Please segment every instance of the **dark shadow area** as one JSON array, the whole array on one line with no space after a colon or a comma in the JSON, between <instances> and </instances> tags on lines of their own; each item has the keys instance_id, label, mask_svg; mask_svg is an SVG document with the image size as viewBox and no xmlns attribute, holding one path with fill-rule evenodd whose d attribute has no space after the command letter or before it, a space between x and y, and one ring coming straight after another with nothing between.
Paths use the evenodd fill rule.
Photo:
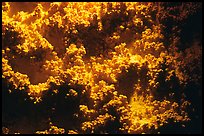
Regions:
<instances>
[{"instance_id":1,"label":"dark shadow area","mask_svg":"<svg viewBox=\"0 0 204 136\"><path fill-rule=\"evenodd\" d=\"M200 8L197 12L191 15L182 23L181 27L181 31L180 35L181 39L181 43L178 47L180 51L184 51L187 48L191 47L194 41L199 41L201 43L202 39L202 8ZM201 45L203 44L199 44Z\"/></svg>"},{"instance_id":2,"label":"dark shadow area","mask_svg":"<svg viewBox=\"0 0 204 136\"><path fill-rule=\"evenodd\" d=\"M102 134L106 133L111 134L122 134L122 131L118 129L121 128L122 128L122 124L120 122L120 115L118 113L116 108L118 107L109 107L108 109L108 113L116 118L113 120L109 120L104 124L106 125L97 127L96 131L94 132L97 134Z\"/></svg>"},{"instance_id":3,"label":"dark shadow area","mask_svg":"<svg viewBox=\"0 0 204 136\"><path fill-rule=\"evenodd\" d=\"M97 30L97 27L93 26L88 27L84 27L81 25L79 26L76 27L76 28L79 32L77 37L81 40L81 42L84 46L86 50L86 55L85 55L86 57L95 56L100 56L100 54L104 54L105 56L105 51L107 50L108 46L105 41L106 40L104 40L106 36L104 32L100 31Z\"/></svg>"},{"instance_id":4,"label":"dark shadow area","mask_svg":"<svg viewBox=\"0 0 204 136\"><path fill-rule=\"evenodd\" d=\"M6 55L9 56L9 64L14 72L19 72L19 73L28 75L28 77L31 83L35 85L39 83L43 83L47 81L48 77L50 76L49 72L47 72L42 68L45 61L46 51L45 51L42 49L38 49L38 50L34 52L29 55L22 55L16 54L14 55L10 54ZM33 59L29 58L31 57L36 57ZM12 58L13 55L16 58Z\"/></svg>"},{"instance_id":5,"label":"dark shadow area","mask_svg":"<svg viewBox=\"0 0 204 136\"><path fill-rule=\"evenodd\" d=\"M132 16L128 16L125 14L126 8L127 8L125 4L121 3L120 2L120 6L116 7L116 11L117 10L121 11L118 13L117 11L113 12L114 8L113 10L112 3L108 3L107 8L108 11L111 11L111 14L105 13L106 14L102 17L101 22L102 20L103 31L106 32L107 35L111 35L114 31L116 31L117 26L121 26L120 25L125 23L126 22L130 21L133 18L129 18Z\"/></svg>"},{"instance_id":6,"label":"dark shadow area","mask_svg":"<svg viewBox=\"0 0 204 136\"><path fill-rule=\"evenodd\" d=\"M31 134L37 131L48 130L50 127L49 123L52 122L55 126L63 128L67 130L72 129L80 129L81 121L76 117L72 115L79 112L79 104L85 101L85 97L81 98L81 92L84 86L77 85L73 88L66 85L56 86L59 91L56 95L51 89L47 92L45 92L42 98L44 100L39 103L34 104L34 103L28 96L26 91L15 90L10 94L8 90L12 88L5 80L2 80L2 127L5 127L9 129L9 134L17 132L24 134ZM78 96L74 97L70 95L69 97L65 94L69 94L69 89L74 89L78 92Z\"/></svg>"},{"instance_id":7,"label":"dark shadow area","mask_svg":"<svg viewBox=\"0 0 204 136\"><path fill-rule=\"evenodd\" d=\"M202 81L196 82L188 82L186 86L180 86L179 81L174 72L172 78L167 82L164 81L165 77L166 79L165 73L167 72L163 72L159 74L159 78L156 80L159 82L159 86L154 95L154 98L158 100L162 100L165 98L175 101L180 105L181 103L181 99L183 98L191 103L191 105L187 106L187 110L185 111L189 114L188 115L191 120L187 122L181 123L175 123L171 121L158 129L157 132L161 132L161 134L200 134L202 131ZM170 93L174 93L175 94L171 97L167 95ZM185 126L184 128L182 125L183 123ZM181 94L184 93L184 95Z\"/></svg>"},{"instance_id":8,"label":"dark shadow area","mask_svg":"<svg viewBox=\"0 0 204 136\"><path fill-rule=\"evenodd\" d=\"M14 90L3 78L2 83L2 126L9 128L9 134L11 134L15 132L18 132L26 134L34 133L36 130L41 129L46 129L48 126L48 120L47 120L49 116L44 108L40 108L31 101L27 94L27 92L22 90ZM9 93L9 89L13 90L12 93Z\"/></svg>"},{"instance_id":9,"label":"dark shadow area","mask_svg":"<svg viewBox=\"0 0 204 136\"><path fill-rule=\"evenodd\" d=\"M180 123L181 122L174 123L173 120L170 119L168 124L163 125L165 126L159 127L159 129L155 131L157 132L155 133L160 132L160 134L201 134L202 132L202 128L199 126L202 126L202 118L197 119L193 118L192 119L192 120L188 122Z\"/></svg>"},{"instance_id":10,"label":"dark shadow area","mask_svg":"<svg viewBox=\"0 0 204 136\"><path fill-rule=\"evenodd\" d=\"M187 111L188 109L189 118L190 116L191 120L188 125L191 134L192 133L202 133L202 104L202 79L197 83L193 82L189 82L185 88L184 87L185 96L186 94L186 99L191 102L191 104L188 108Z\"/></svg>"},{"instance_id":11,"label":"dark shadow area","mask_svg":"<svg viewBox=\"0 0 204 136\"><path fill-rule=\"evenodd\" d=\"M42 34L45 39L54 47L54 50L60 58L63 57L65 52L66 52L66 48L68 47L65 43L65 33L66 33L64 29L65 28L60 28L58 27L58 23L53 23L55 24L51 24L54 26L49 25L51 26L43 26L42 30L43 29L44 30L48 30L43 32L45 33Z\"/></svg>"},{"instance_id":12,"label":"dark shadow area","mask_svg":"<svg viewBox=\"0 0 204 136\"><path fill-rule=\"evenodd\" d=\"M53 85L52 86L49 91L44 94L43 97L43 101L40 103L39 107L43 107L43 109L45 109L50 118L52 123L57 126L63 128L64 128L67 130L78 130L80 129L81 119L73 115L76 113L78 114L79 112L79 106L82 102L84 105L84 102L88 103L88 101L86 101L86 97L82 96L82 91L84 88L84 86L78 85L71 87L70 86L66 84L63 84L59 86ZM78 95L76 96L72 96L69 91L72 89L76 91ZM54 94L53 89L57 89L59 93L55 93ZM66 95L69 94L69 96Z\"/></svg>"},{"instance_id":13,"label":"dark shadow area","mask_svg":"<svg viewBox=\"0 0 204 136\"><path fill-rule=\"evenodd\" d=\"M15 50L15 46L19 44L23 43L23 39L24 38L20 37L20 33L16 31L15 31L13 26L9 25L8 26L2 25L2 49L4 49L4 51L7 47L11 49L11 51L14 51Z\"/></svg>"},{"instance_id":14,"label":"dark shadow area","mask_svg":"<svg viewBox=\"0 0 204 136\"><path fill-rule=\"evenodd\" d=\"M38 3L36 2L31 2L33 3L27 2L9 2L10 6L11 6L10 9L11 9L9 13L9 16L12 16L16 14L20 11L29 12L30 13L34 10Z\"/></svg>"},{"instance_id":15,"label":"dark shadow area","mask_svg":"<svg viewBox=\"0 0 204 136\"><path fill-rule=\"evenodd\" d=\"M144 91L147 89L149 82L150 77L149 77L147 73L148 73L149 69L148 68L148 63L146 62L141 68L140 72L139 70L139 74L141 85L141 90Z\"/></svg>"},{"instance_id":16,"label":"dark shadow area","mask_svg":"<svg viewBox=\"0 0 204 136\"><path fill-rule=\"evenodd\" d=\"M168 99L173 100L179 104L180 104L181 97L183 90L182 92L182 88L179 81L178 76L177 78L174 72L173 75L170 79L171 80L165 81L167 77L168 73L168 71L166 71L166 68L170 67L168 66L164 63L160 65L162 70L163 71L159 72L158 79L157 77L156 82L159 82L159 86L158 87L153 93L154 98L157 100L161 100ZM169 96L170 92L171 93L175 94L173 96Z\"/></svg>"},{"instance_id":17,"label":"dark shadow area","mask_svg":"<svg viewBox=\"0 0 204 136\"><path fill-rule=\"evenodd\" d=\"M202 39L202 3L188 2L185 3L181 2L161 2L161 6L165 9L162 10L164 10L163 14L161 14L160 18L160 22L164 25L164 29L163 33L165 37L163 42L166 47L169 48L175 38L175 37L179 38L179 43L177 46L179 50L179 51L183 51L187 48L189 48L194 40L201 41Z\"/></svg>"},{"instance_id":18,"label":"dark shadow area","mask_svg":"<svg viewBox=\"0 0 204 136\"><path fill-rule=\"evenodd\" d=\"M137 66L135 65L130 65L130 66L127 70L126 72L126 69L122 70L122 73L117 77L118 83L116 86L116 89L119 93L124 95L127 96L128 100L129 101L134 92L134 87L135 85L138 81L139 76L138 73L139 72Z\"/></svg>"}]
</instances>

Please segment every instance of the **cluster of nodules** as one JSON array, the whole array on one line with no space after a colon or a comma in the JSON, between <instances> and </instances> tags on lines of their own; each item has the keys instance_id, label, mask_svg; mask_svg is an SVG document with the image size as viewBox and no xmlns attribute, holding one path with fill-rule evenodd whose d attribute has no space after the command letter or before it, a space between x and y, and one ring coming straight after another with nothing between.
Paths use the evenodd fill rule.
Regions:
<instances>
[{"instance_id":1,"label":"cluster of nodules","mask_svg":"<svg viewBox=\"0 0 204 136\"><path fill-rule=\"evenodd\" d=\"M180 122L189 120L185 108L188 104L181 95L182 91L177 90L187 82L190 76L183 71L184 65L189 63L183 60L183 54L179 53L174 40L172 45L166 46L165 40L164 25L159 22L161 18L161 13L163 9L162 4L156 3L129 2L97 3L85 3L61 2L45 3L41 2L39 3L33 3L31 9L24 8L17 3L3 3L2 32L2 63L3 79L6 80L10 87L10 92L18 90L26 91L35 104L46 101L53 96L59 97L55 94L60 94L62 98L59 103L63 101L70 103L77 100L80 102L73 102L77 109L73 114L70 121L76 121L77 127L63 126L65 128L59 128L53 123L46 131L37 131L36 133L42 134L81 133L149 133L166 123L170 119ZM194 50L201 50L196 47L189 51L192 55ZM198 55L195 59L200 59ZM194 58L190 57L193 62Z\"/></svg>"}]
</instances>

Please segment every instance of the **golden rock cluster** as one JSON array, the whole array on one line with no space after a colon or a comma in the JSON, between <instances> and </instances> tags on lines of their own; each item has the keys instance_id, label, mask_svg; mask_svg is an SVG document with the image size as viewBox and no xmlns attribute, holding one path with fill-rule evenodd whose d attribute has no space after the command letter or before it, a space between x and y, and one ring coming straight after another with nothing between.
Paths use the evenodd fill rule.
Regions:
<instances>
[{"instance_id":1,"label":"golden rock cluster","mask_svg":"<svg viewBox=\"0 0 204 136\"><path fill-rule=\"evenodd\" d=\"M149 130L156 129L168 122L169 118L179 122L190 120L184 108L189 104L182 98L181 105L171 97L165 97L161 99L156 99L155 94L161 83L158 79L162 72L167 72L163 82L170 82L174 76L178 78L180 86L185 84L190 77L181 68L187 63L179 58L183 55L178 53L176 48L171 52L166 48L163 42L164 36L162 32L163 26L159 22L159 9L155 3L127 2L123 3L119 2L108 3L104 2L54 2L50 3L42 2L23 3L11 2L4 2L2 6L2 73L2 78L6 80L12 86L11 91L26 91L35 104L42 101L44 95L50 89L55 93L60 92L56 88L52 89L52 85L59 86L66 83L69 87L80 85L85 88L81 91L71 89L66 97L76 97L84 96L88 97L88 102L78 104L80 111L76 114L82 118L81 129L77 130L66 130L66 128L59 128L53 126L48 130L35 132L39 134L86 133L109 133L106 128L110 122L119 122L120 125L116 131L119 133L150 133ZM22 6L28 4L29 8ZM165 69L162 65L168 65Z\"/></svg>"}]
</instances>

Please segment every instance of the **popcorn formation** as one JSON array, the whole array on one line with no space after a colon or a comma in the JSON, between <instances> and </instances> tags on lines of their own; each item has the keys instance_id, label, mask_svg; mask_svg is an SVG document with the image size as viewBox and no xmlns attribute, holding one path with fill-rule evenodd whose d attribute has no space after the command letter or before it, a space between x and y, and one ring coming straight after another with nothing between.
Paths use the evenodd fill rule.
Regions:
<instances>
[{"instance_id":1,"label":"popcorn formation","mask_svg":"<svg viewBox=\"0 0 204 136\"><path fill-rule=\"evenodd\" d=\"M53 125L48 130L35 132L40 134L80 133L150 133L167 123L170 118L177 122L184 122L190 120L185 109L190 103L186 101L182 94L182 90L177 90L176 83L180 86L184 86L189 82L200 78L199 75L190 75L186 70L193 71L196 67L188 67L194 60L198 60L202 57L201 47L197 46L190 48L185 52L191 52L190 61L182 60L184 57L177 47L177 43L179 39L173 39L171 44L167 46L165 42L164 24L159 22L168 17L161 16L162 10L162 6L157 3L142 3L138 2L130 3L101 3L97 2L83 3L61 2L45 3L41 2L25 3L31 5L28 9L21 7L20 3L11 3L5 2L2 6L2 77L9 84L11 91L25 91L30 98L36 104L41 103L48 92L58 93L66 90L59 90L60 87L66 85L71 88L65 96L68 99L81 99L77 106L79 110L73 115L78 117L79 123L79 128L74 130L67 128L59 128ZM120 124L111 130L106 129L114 123ZM166 88L159 93L162 84L169 84ZM178 20L185 18L188 14L182 16ZM178 95L179 99L174 99ZM175 84L174 79L178 80ZM163 76L163 80L159 78Z\"/></svg>"}]
</instances>

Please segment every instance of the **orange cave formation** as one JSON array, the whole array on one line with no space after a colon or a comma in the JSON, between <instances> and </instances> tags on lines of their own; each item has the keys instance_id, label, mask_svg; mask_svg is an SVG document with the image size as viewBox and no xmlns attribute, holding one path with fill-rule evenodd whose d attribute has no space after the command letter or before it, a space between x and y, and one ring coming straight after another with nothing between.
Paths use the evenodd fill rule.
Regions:
<instances>
[{"instance_id":1,"label":"orange cave formation","mask_svg":"<svg viewBox=\"0 0 204 136\"><path fill-rule=\"evenodd\" d=\"M2 134L91 134L107 134L182 133L201 133L201 127L202 109L201 105L202 75L202 29L202 10L202 3L156 2L2 2L2 125Z\"/></svg>"}]
</instances>

